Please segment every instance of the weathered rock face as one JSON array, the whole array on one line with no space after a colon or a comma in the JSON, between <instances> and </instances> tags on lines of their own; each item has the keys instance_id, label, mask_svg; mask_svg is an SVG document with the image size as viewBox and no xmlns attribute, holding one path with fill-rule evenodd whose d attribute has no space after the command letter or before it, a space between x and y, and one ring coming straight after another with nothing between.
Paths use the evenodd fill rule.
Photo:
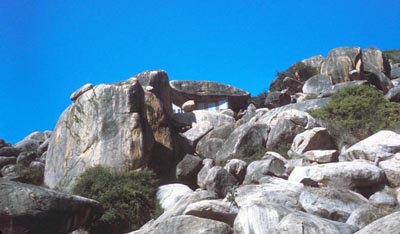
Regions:
<instances>
[{"instance_id":1,"label":"weathered rock face","mask_svg":"<svg viewBox=\"0 0 400 234\"><path fill-rule=\"evenodd\" d=\"M302 60L301 62L308 66L310 66L314 68L319 72L321 71L321 67L325 59L322 55L318 55Z\"/></svg>"},{"instance_id":2,"label":"weathered rock face","mask_svg":"<svg viewBox=\"0 0 400 234\"><path fill-rule=\"evenodd\" d=\"M326 92L326 90L329 90L332 85L331 81L329 77L329 76L319 74L312 77L306 81L302 89L303 91L303 93L310 94L318 94Z\"/></svg>"},{"instance_id":3,"label":"weathered rock face","mask_svg":"<svg viewBox=\"0 0 400 234\"><path fill-rule=\"evenodd\" d=\"M229 137L224 143L221 149L217 153L216 160L219 161L230 158L234 154L239 152L245 147L249 147L263 145L265 144L268 135L269 127L265 124L260 124L248 123L240 126L233 131Z\"/></svg>"},{"instance_id":4,"label":"weathered rock face","mask_svg":"<svg viewBox=\"0 0 400 234\"><path fill-rule=\"evenodd\" d=\"M196 123L203 121L209 121L215 129L217 127L235 122L235 120L233 117L223 114L215 112L212 112L204 110L197 110L192 112L175 114L174 116L174 120L178 122L180 124L188 126L192 126L195 122Z\"/></svg>"},{"instance_id":5,"label":"weathered rock face","mask_svg":"<svg viewBox=\"0 0 400 234\"><path fill-rule=\"evenodd\" d=\"M217 152L220 150L223 145L225 141L233 131L235 127L233 123L231 124L226 124L214 129L211 131L199 141L196 147L196 153L204 157L211 158L215 159L216 157Z\"/></svg>"},{"instance_id":6,"label":"weathered rock face","mask_svg":"<svg viewBox=\"0 0 400 234\"><path fill-rule=\"evenodd\" d=\"M301 155L304 156L304 160L305 159L312 162L323 163L336 162L338 159L339 152L336 150L310 150Z\"/></svg>"},{"instance_id":7,"label":"weathered rock face","mask_svg":"<svg viewBox=\"0 0 400 234\"><path fill-rule=\"evenodd\" d=\"M187 154L177 165L176 168L176 178L183 183L193 188L197 187L197 180L196 176L202 167L202 160L198 157L194 155Z\"/></svg>"},{"instance_id":8,"label":"weathered rock face","mask_svg":"<svg viewBox=\"0 0 400 234\"><path fill-rule=\"evenodd\" d=\"M332 84L334 84L349 81L351 80L350 75L351 71L355 70L359 72L363 71L362 54L361 49L358 47L350 48L352 47L344 47L342 48L336 48L330 51L328 56L326 60L322 65L321 74L328 76L332 79Z\"/></svg>"},{"instance_id":9,"label":"weathered rock face","mask_svg":"<svg viewBox=\"0 0 400 234\"><path fill-rule=\"evenodd\" d=\"M87 169L96 165L102 165L123 170L131 170L147 166L154 140L150 128L147 123L144 105L144 91L135 78L127 81L108 85L99 85L81 95L73 104L66 109L59 119L51 138L46 159L45 184L51 188L57 188L63 191L70 191L77 177Z\"/></svg>"},{"instance_id":10,"label":"weathered rock face","mask_svg":"<svg viewBox=\"0 0 400 234\"><path fill-rule=\"evenodd\" d=\"M155 95L151 92L145 92L144 100L146 117L147 122L150 127L152 132L147 132L154 137L154 141L150 158L149 165L155 172L165 178L173 177L174 165L174 146L172 132L170 126L168 114L163 106L166 105L165 100L163 105L162 101Z\"/></svg>"},{"instance_id":11,"label":"weathered rock face","mask_svg":"<svg viewBox=\"0 0 400 234\"><path fill-rule=\"evenodd\" d=\"M215 166L215 163L213 159L207 158L202 161L202 165L203 165L201 169L197 175L197 182L198 184L201 189L206 189L207 177L208 173L211 168Z\"/></svg>"},{"instance_id":12,"label":"weathered rock face","mask_svg":"<svg viewBox=\"0 0 400 234\"><path fill-rule=\"evenodd\" d=\"M210 233L231 234L232 230L228 224L218 221L196 217L191 215L180 215L182 216L172 217L161 222L154 228L146 231L146 233L151 234L163 234L168 233L181 234L185 234L189 233L196 234Z\"/></svg>"},{"instance_id":13,"label":"weathered rock face","mask_svg":"<svg viewBox=\"0 0 400 234\"><path fill-rule=\"evenodd\" d=\"M275 91L277 92L269 92L267 96L264 103L264 106L268 108L274 108L286 105L291 103L291 96L285 93L279 92Z\"/></svg>"},{"instance_id":14,"label":"weathered rock face","mask_svg":"<svg viewBox=\"0 0 400 234\"><path fill-rule=\"evenodd\" d=\"M184 212L184 215L192 215L197 217L210 219L223 222L233 226L233 224L238 212L238 208L228 202L220 200L204 200L202 201L196 202L189 205Z\"/></svg>"},{"instance_id":15,"label":"weathered rock face","mask_svg":"<svg viewBox=\"0 0 400 234\"><path fill-rule=\"evenodd\" d=\"M181 184L167 184L169 185L164 185L159 187L157 193L157 198L160 203L161 207L165 210L169 209L181 199L181 198L193 193L193 192L188 186Z\"/></svg>"},{"instance_id":16,"label":"weathered rock face","mask_svg":"<svg viewBox=\"0 0 400 234\"><path fill-rule=\"evenodd\" d=\"M238 183L235 177L224 169L225 168L218 166L216 166L211 168L208 172L205 182L205 186L208 191L213 192L220 198L224 198L228 193L232 187L238 184Z\"/></svg>"},{"instance_id":17,"label":"weathered rock face","mask_svg":"<svg viewBox=\"0 0 400 234\"><path fill-rule=\"evenodd\" d=\"M240 208L240 210L234 224L234 232L244 234L253 234L272 233L278 225L281 219L291 212L291 210L285 207L274 204L262 203L250 203Z\"/></svg>"},{"instance_id":18,"label":"weathered rock face","mask_svg":"<svg viewBox=\"0 0 400 234\"><path fill-rule=\"evenodd\" d=\"M386 177L388 181L390 186L396 187L400 186L400 153L396 153L394 157L390 159L381 162L380 161L378 165L384 170Z\"/></svg>"},{"instance_id":19,"label":"weathered rock face","mask_svg":"<svg viewBox=\"0 0 400 234\"><path fill-rule=\"evenodd\" d=\"M326 97L330 96L339 91L345 88L350 87L361 85L369 85L369 82L366 80L356 80L352 81L340 83L333 85L328 89L324 90L324 91L321 95L325 97Z\"/></svg>"},{"instance_id":20,"label":"weathered rock face","mask_svg":"<svg viewBox=\"0 0 400 234\"><path fill-rule=\"evenodd\" d=\"M360 229L366 226L374 221L387 215L391 213L391 210L381 209L371 205L366 205L358 208L354 210L353 211L345 223L359 227Z\"/></svg>"},{"instance_id":21,"label":"weathered rock face","mask_svg":"<svg viewBox=\"0 0 400 234\"><path fill-rule=\"evenodd\" d=\"M374 48L368 48L362 51L362 55L363 65L364 71L375 72L382 72L388 76L390 75L390 65L388 59L383 55L382 51L379 50Z\"/></svg>"},{"instance_id":22,"label":"weathered rock face","mask_svg":"<svg viewBox=\"0 0 400 234\"><path fill-rule=\"evenodd\" d=\"M271 129L268 135L268 139L266 143L266 149L273 149L277 147L277 146L281 146L287 144L291 144L296 135L306 130L306 129L310 129L316 126L315 119L307 113L301 111L295 110L288 110L282 112L271 118L270 125Z\"/></svg>"},{"instance_id":23,"label":"weathered rock face","mask_svg":"<svg viewBox=\"0 0 400 234\"><path fill-rule=\"evenodd\" d=\"M202 122L197 122L192 128L181 134L181 136L182 136L187 139L187 141L190 145L191 146L195 148L197 144L198 141L205 135L213 129L213 125L208 121L200 121Z\"/></svg>"},{"instance_id":24,"label":"weathered rock face","mask_svg":"<svg viewBox=\"0 0 400 234\"><path fill-rule=\"evenodd\" d=\"M391 69L391 73L390 76L392 80L395 79L396 79L400 78L400 66L396 67L394 67Z\"/></svg>"},{"instance_id":25,"label":"weathered rock face","mask_svg":"<svg viewBox=\"0 0 400 234\"><path fill-rule=\"evenodd\" d=\"M348 224L327 220L314 215L301 212L297 212L286 215L277 226L276 230L273 234L280 234L303 233L314 233L337 234L353 234L359 229L356 227Z\"/></svg>"},{"instance_id":26,"label":"weathered rock face","mask_svg":"<svg viewBox=\"0 0 400 234\"><path fill-rule=\"evenodd\" d=\"M99 218L103 212L100 204L96 201L77 196L73 196L53 191L42 187L14 182L0 179L0 233L40 233L47 234L60 233L58 234L68 233L84 225L92 222Z\"/></svg>"},{"instance_id":27,"label":"weathered rock face","mask_svg":"<svg viewBox=\"0 0 400 234\"><path fill-rule=\"evenodd\" d=\"M398 232L398 228L400 225L400 211L398 211L386 216L371 223L356 233L359 234L373 234L377 233L384 234L390 234Z\"/></svg>"},{"instance_id":28,"label":"weathered rock face","mask_svg":"<svg viewBox=\"0 0 400 234\"><path fill-rule=\"evenodd\" d=\"M261 178L265 176L270 175L279 177L283 175L285 171L285 167L284 162L280 159L271 156L266 159L251 162L248 166L246 176L244 182L245 184L254 183L258 183Z\"/></svg>"},{"instance_id":29,"label":"weathered rock face","mask_svg":"<svg viewBox=\"0 0 400 234\"><path fill-rule=\"evenodd\" d=\"M326 128L318 127L312 129L304 131L304 132L297 135L294 139L290 150L298 154L302 154L308 151L313 150L331 150L336 148L332 141L331 137L328 132Z\"/></svg>"},{"instance_id":30,"label":"weathered rock face","mask_svg":"<svg viewBox=\"0 0 400 234\"><path fill-rule=\"evenodd\" d=\"M400 102L400 86L396 86L398 87L394 87L390 89L389 89L388 93L385 96L385 98L390 101L399 102Z\"/></svg>"},{"instance_id":31,"label":"weathered rock face","mask_svg":"<svg viewBox=\"0 0 400 234\"><path fill-rule=\"evenodd\" d=\"M302 87L304 85L299 81L293 78L289 77L285 77L283 81L284 84L287 88L288 86L289 91L296 93L302 91Z\"/></svg>"},{"instance_id":32,"label":"weathered rock face","mask_svg":"<svg viewBox=\"0 0 400 234\"><path fill-rule=\"evenodd\" d=\"M393 84L389 78L382 72L371 72L365 71L363 75L368 82L370 83L380 90L385 94L393 87Z\"/></svg>"},{"instance_id":33,"label":"weathered rock face","mask_svg":"<svg viewBox=\"0 0 400 234\"><path fill-rule=\"evenodd\" d=\"M153 71L148 71L135 75L139 82L144 88L145 90L149 90L151 93L155 94L158 99L162 101L162 108L164 109L168 116L172 115L171 89L169 84L169 80L168 76L166 72L162 70L155 70Z\"/></svg>"},{"instance_id":34,"label":"weathered rock face","mask_svg":"<svg viewBox=\"0 0 400 234\"><path fill-rule=\"evenodd\" d=\"M320 165L316 165L300 167L295 167L289 177L289 181L300 182L304 179L309 179L314 181L325 185L338 186L345 188L369 187L384 182L385 178L383 170L378 167L366 162L360 161L353 161L351 162L347 162L329 163Z\"/></svg>"},{"instance_id":35,"label":"weathered rock face","mask_svg":"<svg viewBox=\"0 0 400 234\"><path fill-rule=\"evenodd\" d=\"M272 203L281 205L290 208L299 208L299 203L298 198L303 188L303 184L294 182L288 181L284 179L274 177L270 177L264 176L259 182L261 183L255 185L253 184L240 186L237 190L237 194L236 201L240 207L241 207L249 203L257 202L266 203Z\"/></svg>"},{"instance_id":36,"label":"weathered rock face","mask_svg":"<svg viewBox=\"0 0 400 234\"><path fill-rule=\"evenodd\" d=\"M295 111L304 112L310 110L318 109L321 108L327 104L330 100L330 98L319 98L321 99L316 99L304 101L300 103L295 103L272 109L266 112L262 111L257 113L251 120L252 121L258 122L265 123L269 124L273 119L277 118L280 113L288 111ZM309 116L310 115L304 114L305 115Z\"/></svg>"},{"instance_id":37,"label":"weathered rock face","mask_svg":"<svg viewBox=\"0 0 400 234\"><path fill-rule=\"evenodd\" d=\"M348 161L358 159L363 159L367 160L374 161L378 158L380 160L384 160L393 157L393 155L400 151L400 135L392 131L382 130L363 140L355 144L349 148L340 156L341 160L346 160Z\"/></svg>"},{"instance_id":38,"label":"weathered rock face","mask_svg":"<svg viewBox=\"0 0 400 234\"><path fill-rule=\"evenodd\" d=\"M240 185L242 183L245 177L246 173L247 163L241 160L237 159L232 159L228 161L224 168L226 170L236 178Z\"/></svg>"},{"instance_id":39,"label":"weathered rock face","mask_svg":"<svg viewBox=\"0 0 400 234\"><path fill-rule=\"evenodd\" d=\"M307 213L313 214L321 217L336 221L345 222L353 211L364 205L368 205L368 200L359 194L356 193L349 190L344 190L331 187L323 187L319 188L308 188L304 190L301 194L299 198L300 203Z\"/></svg>"},{"instance_id":40,"label":"weathered rock face","mask_svg":"<svg viewBox=\"0 0 400 234\"><path fill-rule=\"evenodd\" d=\"M163 214L156 219L150 226L155 227L160 223L172 217L183 215L183 213L187 207L190 204L203 200L217 199L216 198L215 194L208 191L201 190L197 190L193 192L188 192L180 195L179 199L175 202L173 203L169 203L172 205L168 207L168 208L164 210ZM163 194L168 197L168 193L167 192L171 189L166 189ZM171 195L177 199L176 195L172 194ZM162 206L164 207L167 203L164 202ZM169 199L168 200L164 200L164 201L168 201ZM145 228L149 228L151 227L147 227ZM145 232L148 233L150 232Z\"/></svg>"},{"instance_id":41,"label":"weathered rock face","mask_svg":"<svg viewBox=\"0 0 400 234\"><path fill-rule=\"evenodd\" d=\"M214 82L206 81L181 81L175 80L169 82L172 89L172 100L175 105L182 106L182 104L188 100L193 100L197 103L203 103L214 102L222 99L226 99L228 103L229 108L236 112L237 112L241 109L244 109L247 105L247 101L250 97L249 93L235 87Z\"/></svg>"}]
</instances>

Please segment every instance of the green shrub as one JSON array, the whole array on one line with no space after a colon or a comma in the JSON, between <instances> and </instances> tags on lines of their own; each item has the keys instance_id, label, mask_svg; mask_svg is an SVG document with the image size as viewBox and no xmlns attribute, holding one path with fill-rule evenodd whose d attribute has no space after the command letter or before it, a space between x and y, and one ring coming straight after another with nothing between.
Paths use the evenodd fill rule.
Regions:
<instances>
[{"instance_id":1,"label":"green shrub","mask_svg":"<svg viewBox=\"0 0 400 234\"><path fill-rule=\"evenodd\" d=\"M361 139L365 138L381 129L393 128L399 126L400 120L399 114L400 112L400 108L398 103L391 103L385 99L381 92L378 91L371 87L362 85L360 86L348 87L332 95L331 100L328 104L321 109L310 111L310 114L314 117L332 121L344 127L354 134L357 138Z\"/></svg>"},{"instance_id":2,"label":"green shrub","mask_svg":"<svg viewBox=\"0 0 400 234\"><path fill-rule=\"evenodd\" d=\"M154 173L148 170L124 172L118 172L114 170L100 166L96 166L87 170L81 175L73 189L73 193L85 197L99 201L105 209L105 212L99 221L88 227L92 233L122 233L139 228L149 220L154 214L157 205L156 198L156 193L158 181L155 178Z\"/></svg>"},{"instance_id":3,"label":"green shrub","mask_svg":"<svg viewBox=\"0 0 400 234\"><path fill-rule=\"evenodd\" d=\"M383 51L384 56L389 59L391 59L393 63L400 63L400 50L385 50L387 51Z\"/></svg>"},{"instance_id":4,"label":"green shrub","mask_svg":"<svg viewBox=\"0 0 400 234\"><path fill-rule=\"evenodd\" d=\"M257 96L253 97L252 97L248 100L248 104L254 104L257 109L259 108L263 108L264 107L264 103L266 98L268 94L268 92L269 91L265 90L264 91L258 94Z\"/></svg>"},{"instance_id":5,"label":"green shrub","mask_svg":"<svg viewBox=\"0 0 400 234\"><path fill-rule=\"evenodd\" d=\"M283 81L285 77L291 77L303 82L307 80L313 76L318 74L318 70L317 69L302 62L297 62L288 68L286 71L282 72L277 72L276 76L278 77L271 83L271 84L269 88L270 91L280 91L284 89L285 87Z\"/></svg>"}]
</instances>

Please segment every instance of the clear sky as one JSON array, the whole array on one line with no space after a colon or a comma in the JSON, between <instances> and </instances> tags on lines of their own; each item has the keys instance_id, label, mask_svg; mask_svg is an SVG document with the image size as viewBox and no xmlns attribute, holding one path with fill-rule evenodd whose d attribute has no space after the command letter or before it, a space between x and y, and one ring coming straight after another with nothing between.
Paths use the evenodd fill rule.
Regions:
<instances>
[{"instance_id":1,"label":"clear sky","mask_svg":"<svg viewBox=\"0 0 400 234\"><path fill-rule=\"evenodd\" d=\"M342 46L376 47L382 50L400 48L400 0L333 0L329 1L307 0L288 1L280 0L196 0L128 0L124 1L78 0L0 0L0 70L1 74L0 95L0 137L14 144L32 131L53 130L59 116L70 103L69 95L85 83L99 84L124 80L141 71L153 69L165 69L171 79L210 80L230 84L251 92L253 96L268 88L276 73L305 58L320 54L326 56L330 49Z\"/></svg>"}]
</instances>

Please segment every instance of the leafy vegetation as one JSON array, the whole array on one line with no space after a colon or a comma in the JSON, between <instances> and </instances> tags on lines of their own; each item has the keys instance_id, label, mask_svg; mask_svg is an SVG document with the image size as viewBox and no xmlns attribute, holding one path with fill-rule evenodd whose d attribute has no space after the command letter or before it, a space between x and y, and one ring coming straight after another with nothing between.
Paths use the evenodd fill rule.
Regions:
<instances>
[{"instance_id":1,"label":"leafy vegetation","mask_svg":"<svg viewBox=\"0 0 400 234\"><path fill-rule=\"evenodd\" d=\"M277 72L277 77L271 84L269 90L272 91L280 91L284 89L284 85L283 81L285 77L291 77L303 82L307 80L318 73L317 69L302 62L297 62L287 69L286 71L282 72Z\"/></svg>"},{"instance_id":2,"label":"leafy vegetation","mask_svg":"<svg viewBox=\"0 0 400 234\"><path fill-rule=\"evenodd\" d=\"M263 108L264 107L264 103L266 98L268 94L268 91L266 90L260 93L256 96L255 97L251 97L248 101L248 104L254 104L257 109L259 108Z\"/></svg>"},{"instance_id":3,"label":"leafy vegetation","mask_svg":"<svg viewBox=\"0 0 400 234\"><path fill-rule=\"evenodd\" d=\"M382 93L368 86L361 85L361 86L348 87L332 95L331 100L326 106L318 110L310 111L310 114L314 117L332 121L337 124L342 126L350 131L355 136L360 139L363 139L376 132L383 129L394 129L400 127L400 104L387 101L382 94Z\"/></svg>"},{"instance_id":4,"label":"leafy vegetation","mask_svg":"<svg viewBox=\"0 0 400 234\"><path fill-rule=\"evenodd\" d=\"M111 169L100 166L96 166L86 171L81 175L73 189L73 193L85 197L99 201L105 209L105 212L100 219L89 227L91 233L124 233L130 230L136 229L144 224L155 215L157 206L156 197L156 193L158 182L155 178L154 173L148 170L124 172L118 172Z\"/></svg>"},{"instance_id":5,"label":"leafy vegetation","mask_svg":"<svg viewBox=\"0 0 400 234\"><path fill-rule=\"evenodd\" d=\"M387 51L383 51L384 56L389 59L391 59L393 63L400 63L400 50L385 50Z\"/></svg>"}]
</instances>

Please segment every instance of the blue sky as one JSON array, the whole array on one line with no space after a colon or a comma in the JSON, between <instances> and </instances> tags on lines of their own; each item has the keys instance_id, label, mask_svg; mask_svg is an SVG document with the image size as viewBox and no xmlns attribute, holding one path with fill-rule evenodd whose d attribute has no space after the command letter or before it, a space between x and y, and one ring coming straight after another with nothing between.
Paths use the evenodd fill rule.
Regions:
<instances>
[{"instance_id":1,"label":"blue sky","mask_svg":"<svg viewBox=\"0 0 400 234\"><path fill-rule=\"evenodd\" d=\"M209 1L179 0L158 1L150 0L102 1L68 0L0 0L0 68L1 74L0 97L0 138L15 143L31 132L37 130L53 129L59 116L70 103L69 95L85 83L99 84L124 80L141 71L153 69L165 69L171 79L210 80L230 84L249 91L255 95L266 89L274 78L277 71L282 71L299 60L319 54L326 56L330 49L342 46L376 47L382 50L400 48L400 0L317 1L313 0L297 1L237 0Z\"/></svg>"}]
</instances>

